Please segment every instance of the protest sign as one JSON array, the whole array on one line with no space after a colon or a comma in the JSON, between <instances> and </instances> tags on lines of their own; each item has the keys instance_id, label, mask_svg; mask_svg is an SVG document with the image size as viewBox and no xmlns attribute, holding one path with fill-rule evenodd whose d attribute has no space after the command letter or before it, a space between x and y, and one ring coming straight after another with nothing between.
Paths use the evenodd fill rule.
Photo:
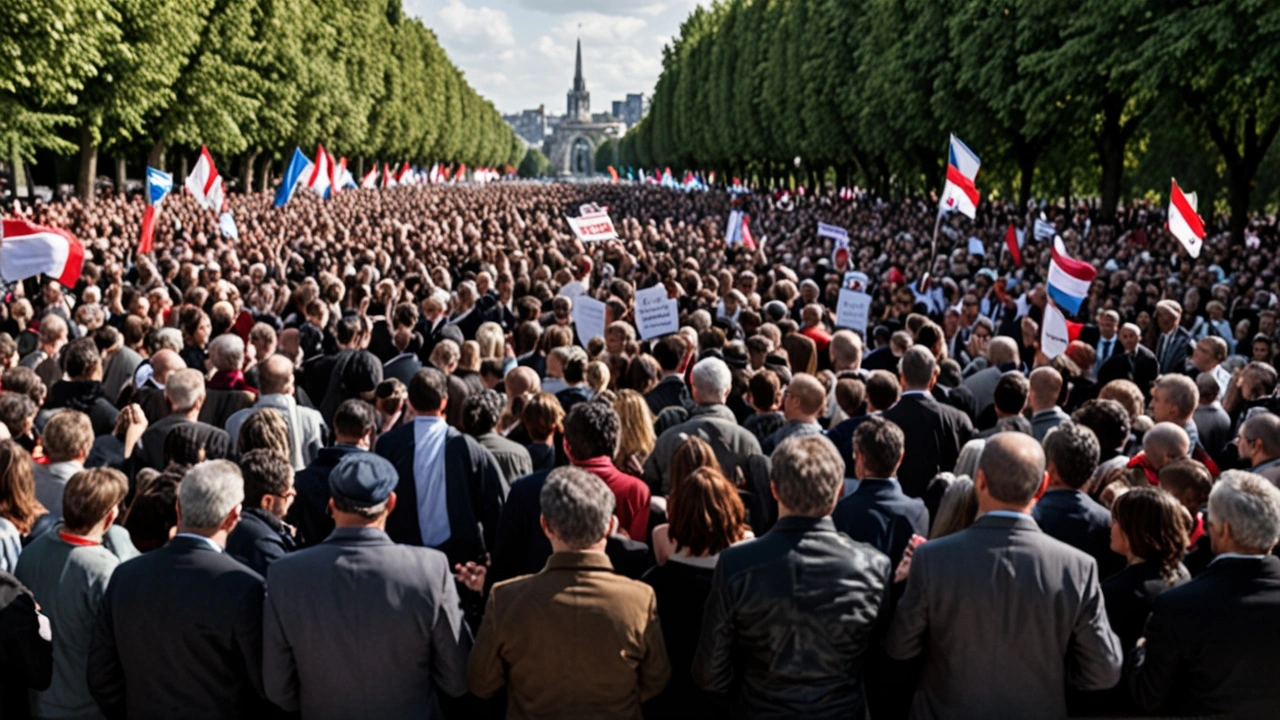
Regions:
<instances>
[{"instance_id":1,"label":"protest sign","mask_svg":"<svg viewBox=\"0 0 1280 720\"><path fill-rule=\"evenodd\" d=\"M871 296L865 293L841 288L838 302L836 322L837 327L855 330L865 337L871 305Z\"/></svg>"},{"instance_id":2,"label":"protest sign","mask_svg":"<svg viewBox=\"0 0 1280 720\"><path fill-rule=\"evenodd\" d=\"M592 337L604 337L606 315L605 310L605 304L585 294L573 298L572 316L580 343L585 347Z\"/></svg>"},{"instance_id":3,"label":"protest sign","mask_svg":"<svg viewBox=\"0 0 1280 720\"><path fill-rule=\"evenodd\" d=\"M819 221L817 233L818 237L823 237L832 239L836 241L837 247L842 245L847 246L849 242L847 230L841 227L820 222Z\"/></svg>"},{"instance_id":4,"label":"protest sign","mask_svg":"<svg viewBox=\"0 0 1280 720\"><path fill-rule=\"evenodd\" d=\"M971 236L968 240L968 252L970 255L985 256L985 247L983 243L979 238Z\"/></svg>"},{"instance_id":5,"label":"protest sign","mask_svg":"<svg viewBox=\"0 0 1280 720\"><path fill-rule=\"evenodd\" d=\"M636 322L641 338L647 340L679 331L679 316L678 301L667 298L667 291L664 285L658 285L637 292L635 296Z\"/></svg>"},{"instance_id":6,"label":"protest sign","mask_svg":"<svg viewBox=\"0 0 1280 720\"><path fill-rule=\"evenodd\" d=\"M594 214L577 218L565 217L568 223L578 239L584 242L589 242L613 240L618 238L613 223L607 214Z\"/></svg>"}]
</instances>

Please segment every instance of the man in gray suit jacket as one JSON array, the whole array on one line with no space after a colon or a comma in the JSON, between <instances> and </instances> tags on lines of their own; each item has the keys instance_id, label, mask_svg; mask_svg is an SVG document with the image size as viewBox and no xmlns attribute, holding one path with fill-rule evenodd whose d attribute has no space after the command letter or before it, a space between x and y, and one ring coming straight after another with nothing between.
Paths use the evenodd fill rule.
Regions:
<instances>
[{"instance_id":1,"label":"man in gray suit jacket","mask_svg":"<svg viewBox=\"0 0 1280 720\"><path fill-rule=\"evenodd\" d=\"M1028 513L1046 486L1045 457L1038 443L1022 433L1001 433L987 440L975 480L980 516L971 528L924 544L914 551L907 585L884 644L890 657L902 660L925 656L911 709L912 718L988 718L996 707L1003 715L1025 719L1066 717L1065 690L1067 684L1083 690L1109 689L1119 682L1123 657L1119 641L1108 624L1095 561L1090 556L1042 533Z\"/></svg>"},{"instance_id":2,"label":"man in gray suit jacket","mask_svg":"<svg viewBox=\"0 0 1280 720\"><path fill-rule=\"evenodd\" d=\"M263 611L264 634L263 677L265 694L275 705L308 718L442 718L436 690L455 697L466 693L466 665L473 639L459 607L459 598L445 554L433 549L394 544L384 530L387 516L395 509L398 474L392 463L370 452L350 453L329 473L330 509L336 528L324 542L274 561L268 568L267 597ZM482 588L484 575L471 567L460 577L472 590Z\"/></svg>"}]
</instances>

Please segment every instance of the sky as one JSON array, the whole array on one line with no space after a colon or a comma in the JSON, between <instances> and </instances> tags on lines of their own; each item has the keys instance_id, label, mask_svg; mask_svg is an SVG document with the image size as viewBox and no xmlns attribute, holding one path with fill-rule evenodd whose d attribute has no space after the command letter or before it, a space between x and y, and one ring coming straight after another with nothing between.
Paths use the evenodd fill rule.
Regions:
<instances>
[{"instance_id":1,"label":"sky","mask_svg":"<svg viewBox=\"0 0 1280 720\"><path fill-rule=\"evenodd\" d=\"M661 70L662 49L678 31L681 23L701 0L402 0L405 11L433 29L455 65L463 71L471 85L506 115L545 104L549 113L563 114L573 78L575 39L582 36L584 72L593 112L609 111L613 100L624 100L627 93L641 92L649 96Z\"/></svg>"}]
</instances>

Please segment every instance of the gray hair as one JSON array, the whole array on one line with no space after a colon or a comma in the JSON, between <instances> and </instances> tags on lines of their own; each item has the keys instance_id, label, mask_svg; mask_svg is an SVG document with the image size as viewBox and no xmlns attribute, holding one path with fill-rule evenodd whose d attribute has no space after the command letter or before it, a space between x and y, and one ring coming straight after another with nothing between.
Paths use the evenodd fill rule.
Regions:
<instances>
[{"instance_id":1,"label":"gray hair","mask_svg":"<svg viewBox=\"0 0 1280 720\"><path fill-rule=\"evenodd\" d=\"M1268 480L1257 474L1239 470L1229 470L1222 473L1212 490L1209 499L1209 517L1214 524L1225 524L1229 526L1232 539L1245 548L1262 554L1271 550L1280 538L1280 490Z\"/></svg>"},{"instance_id":2,"label":"gray hair","mask_svg":"<svg viewBox=\"0 0 1280 720\"><path fill-rule=\"evenodd\" d=\"M549 529L563 542L572 549L578 550L593 546L606 536L610 520L614 514L616 503L614 494L600 478L584 470L572 467L560 467L549 474L540 494L541 513Z\"/></svg>"},{"instance_id":3,"label":"gray hair","mask_svg":"<svg viewBox=\"0 0 1280 720\"><path fill-rule=\"evenodd\" d=\"M212 460L198 463L184 475L178 490L178 504L182 517L182 526L204 530L216 530L233 509L241 505L245 496L243 479L239 467L229 460Z\"/></svg>"},{"instance_id":4,"label":"gray hair","mask_svg":"<svg viewBox=\"0 0 1280 720\"><path fill-rule=\"evenodd\" d=\"M1155 451L1175 457L1185 456L1190 451L1190 439L1185 429L1173 423L1167 422L1162 422L1156 424L1144 433L1142 442L1144 451L1149 453Z\"/></svg>"},{"instance_id":5,"label":"gray hair","mask_svg":"<svg viewBox=\"0 0 1280 720\"><path fill-rule=\"evenodd\" d=\"M907 349L904 353L901 360L900 371L906 389L919 389L927 387L937 371L937 362L930 349L923 346L916 345Z\"/></svg>"},{"instance_id":6,"label":"gray hair","mask_svg":"<svg viewBox=\"0 0 1280 720\"><path fill-rule=\"evenodd\" d=\"M953 473L958 476L966 476L972 479L975 475L986 443L985 439L978 438L968 441L961 449Z\"/></svg>"},{"instance_id":7,"label":"gray hair","mask_svg":"<svg viewBox=\"0 0 1280 720\"><path fill-rule=\"evenodd\" d=\"M1247 418L1241 426L1240 431L1248 442L1261 441L1264 452L1271 457L1280 456L1280 417L1270 412L1264 412Z\"/></svg>"},{"instance_id":8,"label":"gray hair","mask_svg":"<svg viewBox=\"0 0 1280 720\"><path fill-rule=\"evenodd\" d=\"M156 330L154 340L154 347L153 352L158 350L167 349L177 352L181 352L184 347L181 331L176 328L167 327Z\"/></svg>"},{"instance_id":9,"label":"gray hair","mask_svg":"<svg viewBox=\"0 0 1280 720\"><path fill-rule=\"evenodd\" d=\"M979 464L979 472L985 477L989 494L998 501L1014 505L1023 505L1032 502L1044 481L1045 457L1041 446L1033 437L1020 433L1006 432L997 434L987 439Z\"/></svg>"},{"instance_id":10,"label":"gray hair","mask_svg":"<svg viewBox=\"0 0 1280 720\"><path fill-rule=\"evenodd\" d=\"M794 513L812 517L821 517L830 513L836 502L843 487L844 462L833 443L821 434L790 438L781 443L771 456L771 482L779 502Z\"/></svg>"},{"instance_id":11,"label":"gray hair","mask_svg":"<svg viewBox=\"0 0 1280 720\"><path fill-rule=\"evenodd\" d=\"M1018 350L1017 345L1012 338L1005 336L999 336L992 339L989 344L987 350L987 355L988 361L991 366L996 366L1011 363L1016 361L1018 357Z\"/></svg>"},{"instance_id":12,"label":"gray hair","mask_svg":"<svg viewBox=\"0 0 1280 720\"><path fill-rule=\"evenodd\" d=\"M732 384L732 373L724 361L714 357L702 360L695 365L691 374L692 384L698 400L699 404L706 405L723 403L729 394Z\"/></svg>"},{"instance_id":13,"label":"gray hair","mask_svg":"<svg viewBox=\"0 0 1280 720\"><path fill-rule=\"evenodd\" d=\"M198 401L204 398L206 394L204 376L198 369L181 369L170 373L165 386L165 394L174 412L186 412L194 408Z\"/></svg>"},{"instance_id":14,"label":"gray hair","mask_svg":"<svg viewBox=\"0 0 1280 720\"><path fill-rule=\"evenodd\" d=\"M208 352L210 361L217 370L226 372L240 369L244 363L245 347L244 341L237 335L229 333L214 338L209 345Z\"/></svg>"},{"instance_id":15,"label":"gray hair","mask_svg":"<svg viewBox=\"0 0 1280 720\"><path fill-rule=\"evenodd\" d=\"M1166 394L1166 400L1174 406L1179 411L1179 416L1190 420L1199 402L1199 393L1196 383L1190 378L1184 375L1170 373L1157 377L1151 391L1160 390Z\"/></svg>"}]
</instances>

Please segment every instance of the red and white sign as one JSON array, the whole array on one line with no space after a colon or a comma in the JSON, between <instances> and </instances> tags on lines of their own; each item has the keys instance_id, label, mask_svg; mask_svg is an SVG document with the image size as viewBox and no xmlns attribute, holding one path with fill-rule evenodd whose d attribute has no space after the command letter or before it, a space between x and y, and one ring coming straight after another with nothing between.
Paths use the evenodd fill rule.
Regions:
<instances>
[{"instance_id":1,"label":"red and white sign","mask_svg":"<svg viewBox=\"0 0 1280 720\"><path fill-rule=\"evenodd\" d=\"M565 217L575 235L583 242L589 242L615 240L618 236L610 217L604 213L599 213L576 218Z\"/></svg>"}]
</instances>

